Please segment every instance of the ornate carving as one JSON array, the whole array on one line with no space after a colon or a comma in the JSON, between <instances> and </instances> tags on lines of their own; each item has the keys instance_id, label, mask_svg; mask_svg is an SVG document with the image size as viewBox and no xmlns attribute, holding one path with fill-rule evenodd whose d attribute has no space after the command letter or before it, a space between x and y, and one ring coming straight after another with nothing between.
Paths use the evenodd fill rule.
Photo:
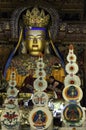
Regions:
<instances>
[{"instance_id":1,"label":"ornate carving","mask_svg":"<svg viewBox=\"0 0 86 130\"><path fill-rule=\"evenodd\" d=\"M33 11L28 10L30 9L27 10L25 15L23 16L24 22L25 25L28 26L35 27L33 26L38 27L43 27L47 25L49 21L50 16L49 15L45 15L45 14L44 10L41 10L41 11L37 8L36 7L31 10Z\"/></svg>"}]
</instances>

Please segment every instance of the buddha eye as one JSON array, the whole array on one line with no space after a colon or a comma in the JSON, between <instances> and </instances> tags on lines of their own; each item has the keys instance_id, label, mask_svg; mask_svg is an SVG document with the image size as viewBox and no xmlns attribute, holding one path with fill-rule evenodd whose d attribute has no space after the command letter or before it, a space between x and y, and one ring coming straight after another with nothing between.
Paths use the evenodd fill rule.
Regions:
<instances>
[{"instance_id":1,"label":"buddha eye","mask_svg":"<svg viewBox=\"0 0 86 130\"><path fill-rule=\"evenodd\" d=\"M44 36L38 36L37 39L42 40L44 39Z\"/></svg>"},{"instance_id":2,"label":"buddha eye","mask_svg":"<svg viewBox=\"0 0 86 130\"><path fill-rule=\"evenodd\" d=\"M28 35L28 39L31 40L29 39L33 39L35 38L31 35Z\"/></svg>"}]
</instances>

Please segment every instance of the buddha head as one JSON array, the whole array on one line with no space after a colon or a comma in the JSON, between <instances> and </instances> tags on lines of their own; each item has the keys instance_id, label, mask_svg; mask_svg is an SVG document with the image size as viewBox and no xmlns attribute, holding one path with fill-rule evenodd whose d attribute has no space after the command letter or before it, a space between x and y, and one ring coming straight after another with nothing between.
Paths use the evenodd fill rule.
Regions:
<instances>
[{"instance_id":1,"label":"buddha head","mask_svg":"<svg viewBox=\"0 0 86 130\"><path fill-rule=\"evenodd\" d=\"M31 27L33 28L30 28L26 29L25 33L26 33L25 37L26 43L26 47L29 54L32 55L36 56L43 52L45 47L45 30L46 32L45 28Z\"/></svg>"},{"instance_id":2,"label":"buddha head","mask_svg":"<svg viewBox=\"0 0 86 130\"><path fill-rule=\"evenodd\" d=\"M34 8L30 11L29 9L27 10L25 15L23 17L24 22L25 26L24 30L25 36L25 38L24 38L26 42L27 51L30 53L28 54L35 55L33 56L38 55L44 51L45 45L45 41L46 31L45 27L46 27L49 21L49 17L48 13L47 16L44 11L45 10L39 10L39 9L35 7L36 8Z\"/></svg>"}]
</instances>

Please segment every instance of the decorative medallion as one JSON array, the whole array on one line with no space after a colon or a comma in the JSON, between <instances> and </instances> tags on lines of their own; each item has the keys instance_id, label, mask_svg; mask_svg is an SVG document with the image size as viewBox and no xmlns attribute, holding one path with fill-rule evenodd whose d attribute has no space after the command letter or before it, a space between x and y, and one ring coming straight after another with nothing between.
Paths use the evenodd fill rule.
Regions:
<instances>
[{"instance_id":1,"label":"decorative medallion","mask_svg":"<svg viewBox=\"0 0 86 130\"><path fill-rule=\"evenodd\" d=\"M67 75L64 80L64 85L66 86L71 85L75 85L80 87L81 83L79 76L75 75L70 75L72 74L68 75Z\"/></svg>"},{"instance_id":2,"label":"decorative medallion","mask_svg":"<svg viewBox=\"0 0 86 130\"><path fill-rule=\"evenodd\" d=\"M67 102L72 101L78 102L82 99L83 95L83 93L80 87L79 87L75 85L68 85L70 86L66 86L63 90L63 96L64 98Z\"/></svg>"},{"instance_id":3,"label":"decorative medallion","mask_svg":"<svg viewBox=\"0 0 86 130\"><path fill-rule=\"evenodd\" d=\"M82 108L82 107L77 104L70 104L66 106L63 111L62 115L62 119L65 124L66 122L66 125L71 126L78 126L82 125L83 121L84 123L85 117L85 113Z\"/></svg>"},{"instance_id":4,"label":"decorative medallion","mask_svg":"<svg viewBox=\"0 0 86 130\"><path fill-rule=\"evenodd\" d=\"M76 55L74 54L68 54L67 59L67 61L72 63L76 62Z\"/></svg>"},{"instance_id":5,"label":"decorative medallion","mask_svg":"<svg viewBox=\"0 0 86 130\"><path fill-rule=\"evenodd\" d=\"M78 68L79 69L77 64L75 63L71 63L73 64L69 63L65 66L67 67L65 68L67 73L70 74L76 74L78 72Z\"/></svg>"},{"instance_id":6,"label":"decorative medallion","mask_svg":"<svg viewBox=\"0 0 86 130\"><path fill-rule=\"evenodd\" d=\"M12 109L14 110L10 109L12 110L7 109L9 110L5 110L2 112L1 119L1 124L5 126L7 129L12 129L17 127L15 126L19 126L20 115L19 114L16 110Z\"/></svg>"},{"instance_id":7,"label":"decorative medallion","mask_svg":"<svg viewBox=\"0 0 86 130\"><path fill-rule=\"evenodd\" d=\"M43 129L41 130L47 129L50 125L52 121L53 117L52 119L52 114L51 113L47 108L43 107L36 107L38 108L34 108L30 113L29 118L29 122L32 128L37 129Z\"/></svg>"},{"instance_id":8,"label":"decorative medallion","mask_svg":"<svg viewBox=\"0 0 86 130\"><path fill-rule=\"evenodd\" d=\"M37 62L37 68L39 68L43 69L44 68L44 64L43 61L41 62Z\"/></svg>"},{"instance_id":9,"label":"decorative medallion","mask_svg":"<svg viewBox=\"0 0 86 130\"><path fill-rule=\"evenodd\" d=\"M36 71L36 76L39 77L45 77L46 75L45 71L41 69L37 70Z\"/></svg>"},{"instance_id":10,"label":"decorative medallion","mask_svg":"<svg viewBox=\"0 0 86 130\"><path fill-rule=\"evenodd\" d=\"M7 109L14 109L18 106L18 102L17 99L13 98L6 98L4 105L5 105Z\"/></svg>"},{"instance_id":11,"label":"decorative medallion","mask_svg":"<svg viewBox=\"0 0 86 130\"><path fill-rule=\"evenodd\" d=\"M9 86L11 86L15 87L17 85L16 80L10 80L9 82Z\"/></svg>"},{"instance_id":12,"label":"decorative medallion","mask_svg":"<svg viewBox=\"0 0 86 130\"><path fill-rule=\"evenodd\" d=\"M16 97L19 91L20 90L18 90L14 87L9 87L7 91L7 97Z\"/></svg>"},{"instance_id":13,"label":"decorative medallion","mask_svg":"<svg viewBox=\"0 0 86 130\"><path fill-rule=\"evenodd\" d=\"M48 101L48 95L44 92L36 92L33 96L32 100L34 104L34 105L39 106L43 106L47 105Z\"/></svg>"},{"instance_id":14,"label":"decorative medallion","mask_svg":"<svg viewBox=\"0 0 86 130\"><path fill-rule=\"evenodd\" d=\"M38 91L44 91L47 87L47 81L45 79L41 78L37 78L34 82L34 89Z\"/></svg>"}]
</instances>

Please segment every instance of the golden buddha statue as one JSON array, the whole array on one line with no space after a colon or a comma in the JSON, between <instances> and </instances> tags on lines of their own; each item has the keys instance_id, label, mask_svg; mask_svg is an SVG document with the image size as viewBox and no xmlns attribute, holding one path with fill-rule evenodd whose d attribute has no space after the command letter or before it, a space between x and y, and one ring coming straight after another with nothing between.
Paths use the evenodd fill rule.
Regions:
<instances>
[{"instance_id":1,"label":"golden buddha statue","mask_svg":"<svg viewBox=\"0 0 86 130\"><path fill-rule=\"evenodd\" d=\"M61 61L58 57L50 54L50 52L49 48L50 44L51 44L49 40L46 40L46 35L47 31L46 28L45 28L48 23L49 19L49 15L45 15L44 11L43 10L39 11L38 8L33 8L31 12L28 9L23 17L24 22L23 33L21 33L21 36L19 44L20 44L21 48L20 54L15 56L12 59L11 57L11 62L7 68L6 70L5 68L6 74L6 80L8 81L10 80L10 76L12 69L10 68L14 67L15 68L16 76L17 85L20 89L24 84L25 78L31 75L34 77L32 78L36 78L35 73L36 67L36 63L41 52L43 54L43 58L45 65L45 70L47 75L46 78L47 80L50 75L51 75L55 77L55 79L60 81L63 82L65 74L64 73L64 69L62 68ZM56 68L56 65L60 65L60 66ZM54 44L50 46L52 46L55 44L51 43ZM23 35L24 33L24 37Z\"/></svg>"}]
</instances>

